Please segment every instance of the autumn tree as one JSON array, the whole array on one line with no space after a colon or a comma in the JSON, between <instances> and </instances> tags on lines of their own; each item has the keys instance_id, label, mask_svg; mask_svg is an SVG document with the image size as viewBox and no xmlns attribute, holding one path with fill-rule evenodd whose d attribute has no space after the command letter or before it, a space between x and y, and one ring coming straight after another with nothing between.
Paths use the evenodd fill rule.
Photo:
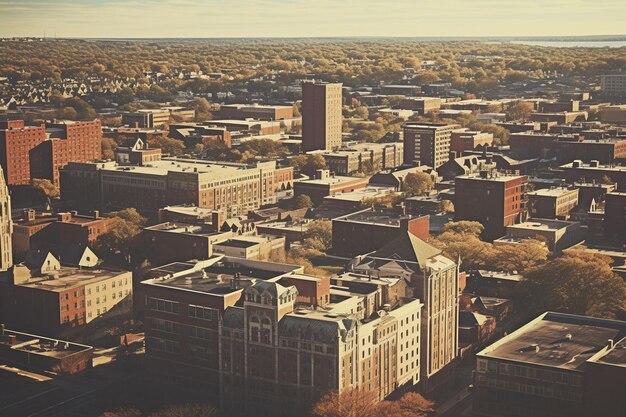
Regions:
<instances>
[{"instance_id":1,"label":"autumn tree","mask_svg":"<svg viewBox=\"0 0 626 417\"><path fill-rule=\"evenodd\" d=\"M101 143L102 159L108 159L112 160L115 159L114 149L118 146L114 139L106 137L103 137Z\"/></svg>"},{"instance_id":2,"label":"autumn tree","mask_svg":"<svg viewBox=\"0 0 626 417\"><path fill-rule=\"evenodd\" d=\"M524 121L528 120L533 111L533 106L531 103L523 101L518 101L509 107L506 112L510 120L520 120Z\"/></svg>"},{"instance_id":3,"label":"autumn tree","mask_svg":"<svg viewBox=\"0 0 626 417\"><path fill-rule=\"evenodd\" d=\"M320 169L324 169L327 167L326 162L322 155L316 154L308 154L306 155L299 155L291 159L291 164L294 168L302 173L311 177L315 175L316 171Z\"/></svg>"},{"instance_id":4,"label":"autumn tree","mask_svg":"<svg viewBox=\"0 0 626 417\"><path fill-rule=\"evenodd\" d=\"M491 257L492 246L491 244L481 241L479 237L483 230L483 226L479 222L463 221L451 222L445 225L443 233L430 241L433 245L441 249L444 255L453 260L461 259L461 267L463 270L483 268Z\"/></svg>"},{"instance_id":5,"label":"autumn tree","mask_svg":"<svg viewBox=\"0 0 626 417\"><path fill-rule=\"evenodd\" d=\"M328 393L322 397L314 407L312 413L316 417L426 417L429 413L433 411L433 403L419 394L412 392L406 393L399 399L394 401L388 400L378 402L374 393L361 390L348 390L340 393L332 392Z\"/></svg>"},{"instance_id":6,"label":"autumn tree","mask_svg":"<svg viewBox=\"0 0 626 417\"><path fill-rule=\"evenodd\" d=\"M166 137L155 137L149 141L149 146L155 148L160 148L164 154L168 154L172 156L178 156L184 153L185 149L185 146L183 141L177 139Z\"/></svg>"},{"instance_id":7,"label":"autumn tree","mask_svg":"<svg viewBox=\"0 0 626 417\"><path fill-rule=\"evenodd\" d=\"M119 253L125 258L127 262L131 263L131 254L138 249L138 237L142 228L146 223L146 218L139 214L135 208L129 208L119 211L110 213L109 216L116 220L108 231L98 236L94 246L96 250L102 256L110 255Z\"/></svg>"},{"instance_id":8,"label":"autumn tree","mask_svg":"<svg viewBox=\"0 0 626 417\"><path fill-rule=\"evenodd\" d=\"M313 203L311 199L308 195L302 194L294 198L294 207L297 209L305 208L309 208L313 207Z\"/></svg>"},{"instance_id":9,"label":"autumn tree","mask_svg":"<svg viewBox=\"0 0 626 417\"><path fill-rule=\"evenodd\" d=\"M422 172L416 172L407 174L403 182L402 187L403 192L410 196L417 196L422 195L432 190L434 186L434 182L432 178L429 174Z\"/></svg>"},{"instance_id":10,"label":"autumn tree","mask_svg":"<svg viewBox=\"0 0 626 417\"><path fill-rule=\"evenodd\" d=\"M53 184L49 179L43 179L33 178L30 183L32 187L42 192L46 197L51 198L58 198L60 193L59 192L59 188Z\"/></svg>"},{"instance_id":11,"label":"autumn tree","mask_svg":"<svg viewBox=\"0 0 626 417\"><path fill-rule=\"evenodd\" d=\"M534 239L526 239L516 244L508 244L494 245L493 249L491 253L490 266L494 269L509 272L514 272L523 273L546 262L549 254L549 251L545 243Z\"/></svg>"},{"instance_id":12,"label":"autumn tree","mask_svg":"<svg viewBox=\"0 0 626 417\"><path fill-rule=\"evenodd\" d=\"M524 291L527 298L526 303L530 309L537 312L554 311L599 317L614 318L618 312L623 311L626 306L626 284L611 268L612 260L608 257L583 251L571 251L551 261L538 266L529 272L524 283Z\"/></svg>"},{"instance_id":13,"label":"autumn tree","mask_svg":"<svg viewBox=\"0 0 626 417\"><path fill-rule=\"evenodd\" d=\"M310 222L304 235L303 245L318 250L321 252L325 252L332 246L332 221L319 219Z\"/></svg>"}]
</instances>

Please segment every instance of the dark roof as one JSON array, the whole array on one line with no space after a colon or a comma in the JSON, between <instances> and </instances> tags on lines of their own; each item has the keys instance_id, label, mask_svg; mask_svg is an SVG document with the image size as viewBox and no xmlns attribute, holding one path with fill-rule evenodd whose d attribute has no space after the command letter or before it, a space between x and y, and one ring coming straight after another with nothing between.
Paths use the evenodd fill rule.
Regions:
<instances>
[{"instance_id":1,"label":"dark roof","mask_svg":"<svg viewBox=\"0 0 626 417\"><path fill-rule=\"evenodd\" d=\"M373 257L382 258L394 259L413 262L417 262L421 268L425 267L427 260L437 255L441 254L441 250L436 248L409 232L404 231L396 238L381 248L373 254Z\"/></svg>"}]
</instances>

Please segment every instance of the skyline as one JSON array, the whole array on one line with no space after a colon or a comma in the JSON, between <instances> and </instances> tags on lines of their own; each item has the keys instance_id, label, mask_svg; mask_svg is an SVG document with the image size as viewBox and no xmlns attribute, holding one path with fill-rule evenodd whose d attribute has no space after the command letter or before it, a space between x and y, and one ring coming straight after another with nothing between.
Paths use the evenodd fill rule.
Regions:
<instances>
[{"instance_id":1,"label":"skyline","mask_svg":"<svg viewBox=\"0 0 626 417\"><path fill-rule=\"evenodd\" d=\"M577 36L624 36L622 16L626 15L626 2L609 0L594 3L583 0L510 0L505 3L494 0L482 0L474 2L459 0L443 0L438 2L399 0L390 5L371 0L346 0L338 4L330 0L321 0L311 4L305 0L239 0L223 4L215 0L64 0L57 2L50 0L0 0L0 36L41 36L67 38L185 38L356 37L556 37L572 36L572 28L584 28Z\"/></svg>"}]
</instances>

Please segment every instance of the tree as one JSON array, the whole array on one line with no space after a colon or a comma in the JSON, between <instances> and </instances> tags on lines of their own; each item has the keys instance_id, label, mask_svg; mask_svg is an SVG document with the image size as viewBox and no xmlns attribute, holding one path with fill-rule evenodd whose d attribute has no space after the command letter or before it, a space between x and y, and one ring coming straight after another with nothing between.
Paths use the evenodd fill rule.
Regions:
<instances>
[{"instance_id":1,"label":"tree","mask_svg":"<svg viewBox=\"0 0 626 417\"><path fill-rule=\"evenodd\" d=\"M143 216L134 208L130 207L122 210L109 213L109 217L119 218L125 220L138 227L143 227L147 224L147 219Z\"/></svg>"},{"instance_id":2,"label":"tree","mask_svg":"<svg viewBox=\"0 0 626 417\"><path fill-rule=\"evenodd\" d=\"M115 159L114 149L118 146L114 139L106 137L103 137L101 142L102 158L103 159L108 159L112 160Z\"/></svg>"},{"instance_id":3,"label":"tree","mask_svg":"<svg viewBox=\"0 0 626 417\"><path fill-rule=\"evenodd\" d=\"M526 239L517 244L512 244L494 245L492 253L491 265L494 269L510 272L514 272L523 273L546 262L549 254L549 251L545 243L534 239Z\"/></svg>"},{"instance_id":4,"label":"tree","mask_svg":"<svg viewBox=\"0 0 626 417\"><path fill-rule=\"evenodd\" d=\"M448 213L453 213L454 211L454 204L449 200L444 200L446 199L439 201L439 209L441 212Z\"/></svg>"},{"instance_id":5,"label":"tree","mask_svg":"<svg viewBox=\"0 0 626 417\"><path fill-rule=\"evenodd\" d=\"M472 221L457 221L445 224L444 228L444 232L448 232L458 234L468 234L477 237L483 232L484 226L480 222Z\"/></svg>"},{"instance_id":6,"label":"tree","mask_svg":"<svg viewBox=\"0 0 626 417\"><path fill-rule=\"evenodd\" d=\"M185 146L183 141L176 139L165 137L156 137L151 139L149 143L150 147L160 148L164 154L168 154L172 156L177 156L183 154L185 150Z\"/></svg>"},{"instance_id":7,"label":"tree","mask_svg":"<svg viewBox=\"0 0 626 417\"><path fill-rule=\"evenodd\" d=\"M527 298L527 304L534 312L554 311L599 317L614 318L618 312L623 311L626 306L626 284L611 268L612 259L607 257L583 251L571 251L553 260L535 268L528 273L524 285L525 294Z\"/></svg>"},{"instance_id":8,"label":"tree","mask_svg":"<svg viewBox=\"0 0 626 417\"><path fill-rule=\"evenodd\" d=\"M520 120L524 121L528 120L530 116L533 111L533 105L530 103L522 101L517 101L516 103L510 106L507 110L508 117L512 120Z\"/></svg>"},{"instance_id":9,"label":"tree","mask_svg":"<svg viewBox=\"0 0 626 417\"><path fill-rule=\"evenodd\" d=\"M299 155L291 159L291 164L294 168L302 173L311 177L315 175L316 171L320 169L324 169L327 167L326 162L322 155L316 154L308 154L306 155Z\"/></svg>"},{"instance_id":10,"label":"tree","mask_svg":"<svg viewBox=\"0 0 626 417\"><path fill-rule=\"evenodd\" d=\"M361 390L348 390L340 393L330 392L323 396L314 407L312 413L316 417L424 417L433 411L433 403L424 398L419 394L411 392L405 394L399 399L395 401L387 400L378 402L374 393Z\"/></svg>"},{"instance_id":11,"label":"tree","mask_svg":"<svg viewBox=\"0 0 626 417\"><path fill-rule=\"evenodd\" d=\"M402 187L402 191L411 196L422 195L432 190L434 186L434 182L432 178L429 174L422 172L416 172L407 174L403 182Z\"/></svg>"},{"instance_id":12,"label":"tree","mask_svg":"<svg viewBox=\"0 0 626 417\"><path fill-rule=\"evenodd\" d=\"M309 208L313 207L313 203L310 197L307 195L302 194L294 198L294 204L295 208L299 209L304 208Z\"/></svg>"},{"instance_id":13,"label":"tree","mask_svg":"<svg viewBox=\"0 0 626 417\"><path fill-rule=\"evenodd\" d=\"M42 179L32 178L31 181L31 186L41 191L46 197L51 198L59 198L59 191L58 187L53 184L50 180L46 179Z\"/></svg>"},{"instance_id":14,"label":"tree","mask_svg":"<svg viewBox=\"0 0 626 417\"><path fill-rule=\"evenodd\" d=\"M444 232L437 237L431 240L432 244L441 249L444 255L453 260L461 259L461 266L464 270L473 269L477 269L485 266L491 258L492 245L485 242L481 241L479 237L483 230L483 226L479 222L465 221L447 223L444 227Z\"/></svg>"},{"instance_id":15,"label":"tree","mask_svg":"<svg viewBox=\"0 0 626 417\"><path fill-rule=\"evenodd\" d=\"M326 252L332 245L332 221L319 219L310 222L304 235L304 245L313 249L316 249L322 252Z\"/></svg>"},{"instance_id":16,"label":"tree","mask_svg":"<svg viewBox=\"0 0 626 417\"><path fill-rule=\"evenodd\" d=\"M123 255L128 263L131 261L131 254L137 250L138 238L142 228L147 222L146 218L139 214L135 208L129 208L110 213L109 216L116 220L108 231L98 236L95 242L94 248L102 255L119 253Z\"/></svg>"}]
</instances>

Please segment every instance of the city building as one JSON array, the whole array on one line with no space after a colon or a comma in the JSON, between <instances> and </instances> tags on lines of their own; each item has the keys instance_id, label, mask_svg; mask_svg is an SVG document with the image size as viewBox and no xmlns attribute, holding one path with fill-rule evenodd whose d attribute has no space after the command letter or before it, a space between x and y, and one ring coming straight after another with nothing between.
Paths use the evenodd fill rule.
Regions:
<instances>
[{"instance_id":1,"label":"city building","mask_svg":"<svg viewBox=\"0 0 626 417\"><path fill-rule=\"evenodd\" d=\"M618 165L602 165L597 161L592 161L586 164L579 160L561 166L562 175L568 183L583 182L605 183L607 179L613 183L617 183L617 190L626 190L626 166Z\"/></svg>"},{"instance_id":2,"label":"city building","mask_svg":"<svg viewBox=\"0 0 626 417\"><path fill-rule=\"evenodd\" d=\"M333 209L353 211L357 210L365 206L374 204L380 200L389 198L391 201L395 197L400 197L400 193L396 192L394 188L390 187L385 187L371 186L367 186L350 192L340 193L333 195L324 197L323 202L324 206Z\"/></svg>"},{"instance_id":3,"label":"city building","mask_svg":"<svg viewBox=\"0 0 626 417\"><path fill-rule=\"evenodd\" d=\"M303 82L302 87L302 150L306 152L314 150L333 150L341 147L342 141L342 83L327 83Z\"/></svg>"},{"instance_id":4,"label":"city building","mask_svg":"<svg viewBox=\"0 0 626 417\"><path fill-rule=\"evenodd\" d=\"M293 106L289 105L263 105L255 103L253 104L221 104L218 114L219 118L228 119L247 119L249 118L261 120L273 120L290 119L294 117L293 110Z\"/></svg>"},{"instance_id":5,"label":"city building","mask_svg":"<svg viewBox=\"0 0 626 417\"><path fill-rule=\"evenodd\" d=\"M33 368L49 372L64 374L75 374L92 368L93 347L72 342L6 329L4 325L0 323L0 360L28 368Z\"/></svg>"},{"instance_id":6,"label":"city building","mask_svg":"<svg viewBox=\"0 0 626 417\"><path fill-rule=\"evenodd\" d=\"M551 187L527 192L528 202L528 214L532 217L551 219L555 219L568 220L571 211L578 205L579 188Z\"/></svg>"},{"instance_id":7,"label":"city building","mask_svg":"<svg viewBox=\"0 0 626 417\"><path fill-rule=\"evenodd\" d=\"M316 172L314 178L305 180L294 181L294 196L306 195L310 197L315 206L321 204L326 196L332 196L341 193L350 192L367 187L368 182L367 178L340 176L335 175L326 169L321 169Z\"/></svg>"},{"instance_id":8,"label":"city building","mask_svg":"<svg viewBox=\"0 0 626 417\"><path fill-rule=\"evenodd\" d=\"M611 96L623 96L626 92L626 74L610 74L608 75L602 75L601 80L601 89L604 94Z\"/></svg>"},{"instance_id":9,"label":"city building","mask_svg":"<svg viewBox=\"0 0 626 417\"><path fill-rule=\"evenodd\" d=\"M535 112L530 115L530 120L534 122L554 122L558 124L564 124L571 123L579 121L586 121L588 117L588 113L585 111L566 111L562 112L557 112L541 113Z\"/></svg>"},{"instance_id":10,"label":"city building","mask_svg":"<svg viewBox=\"0 0 626 417\"><path fill-rule=\"evenodd\" d=\"M460 156L462 152L477 150L481 150L493 144L493 134L479 131L471 131L468 129L460 129L452 132L450 140L450 150L457 153Z\"/></svg>"},{"instance_id":11,"label":"city building","mask_svg":"<svg viewBox=\"0 0 626 417\"><path fill-rule=\"evenodd\" d=\"M402 386L411 386L419 381L421 302L413 298L399 297L392 302L384 290L385 285L363 279L363 285L353 288L331 286L328 279L304 275L300 266L264 262L222 256L196 263L177 263L155 268L142 283L145 304L146 342L146 362L150 371L176 382L179 387L207 395L228 411L265 416L304 414L327 391L364 390L381 400Z\"/></svg>"},{"instance_id":12,"label":"city building","mask_svg":"<svg viewBox=\"0 0 626 417\"><path fill-rule=\"evenodd\" d=\"M54 214L50 212L37 212L33 209L23 209L21 217L14 220L12 243L14 256L20 261L30 250L39 249L46 249L51 250L55 247L67 245L72 246L90 246L102 234L107 232L115 224L115 219L101 216L97 211L90 214L79 214L74 211Z\"/></svg>"},{"instance_id":13,"label":"city building","mask_svg":"<svg viewBox=\"0 0 626 417\"><path fill-rule=\"evenodd\" d=\"M332 253L337 256L351 258L377 250L407 231L413 235L423 240L427 240L429 236L429 216L414 216L405 214L402 210L377 207L372 207L332 219Z\"/></svg>"},{"instance_id":14,"label":"city building","mask_svg":"<svg viewBox=\"0 0 626 417\"><path fill-rule=\"evenodd\" d=\"M602 164L612 164L618 162L626 162L626 140L614 139L587 139L589 140L569 141L559 141L555 142L555 146L557 159L560 163L568 163L577 160L588 162L595 160Z\"/></svg>"},{"instance_id":15,"label":"city building","mask_svg":"<svg viewBox=\"0 0 626 417\"><path fill-rule=\"evenodd\" d=\"M406 109L414 111L420 115L424 115L430 113L437 112L441 107L441 99L434 97L404 97L400 102L398 106L401 109Z\"/></svg>"},{"instance_id":16,"label":"city building","mask_svg":"<svg viewBox=\"0 0 626 417\"><path fill-rule=\"evenodd\" d=\"M116 147L114 150L115 159L117 163L122 164L137 165L141 166L146 165L152 162L161 160L162 154L161 148L150 148L147 142L141 139L131 139L121 146Z\"/></svg>"},{"instance_id":17,"label":"city building","mask_svg":"<svg viewBox=\"0 0 626 417\"><path fill-rule=\"evenodd\" d=\"M174 158L167 158L141 166L121 164L114 162L82 163L71 163L61 170L61 197L64 204L82 210L95 210L110 211L133 207L151 217L156 217L160 208L170 205L190 204L199 207L226 211L227 217L246 214L250 210L258 208L262 205L276 203L278 191L293 188L293 169L289 167L277 167L275 161L259 162L253 165Z\"/></svg>"},{"instance_id":18,"label":"city building","mask_svg":"<svg viewBox=\"0 0 626 417\"><path fill-rule=\"evenodd\" d=\"M597 374L600 368L594 368L593 363L605 361L607 365L612 363L621 369L619 373L623 382L625 361L622 341L626 335L626 322L551 312L547 312L499 340L477 354L477 367L474 374L473 411L477 416L490 417L528 417L569 416L573 417L595 415L618 417L623 410L616 410L616 402L624 404L619 397L611 397L608 404L601 405L601 409L615 410L607 414L586 408L600 399L608 399L607 392L601 392L589 382L604 380L604 375ZM587 375L588 363L594 371L593 375ZM614 374L605 374L612 382ZM606 386L608 381L604 381L601 386ZM608 388L614 392L616 388Z\"/></svg>"},{"instance_id":19,"label":"city building","mask_svg":"<svg viewBox=\"0 0 626 417\"><path fill-rule=\"evenodd\" d=\"M434 182L438 181L437 173L429 166L417 166L406 167L402 166L395 170L379 172L370 177L369 184L370 186L391 187L398 191L402 191L404 180L408 174L414 174L420 172L427 173L432 177Z\"/></svg>"},{"instance_id":20,"label":"city building","mask_svg":"<svg viewBox=\"0 0 626 417\"><path fill-rule=\"evenodd\" d=\"M30 160L29 151L37 146L46 139L45 125L35 126L25 126L24 120L10 120L6 121L0 121L0 165L3 169L6 182L9 186L20 185L26 185L30 183L31 175Z\"/></svg>"},{"instance_id":21,"label":"city building","mask_svg":"<svg viewBox=\"0 0 626 417\"><path fill-rule=\"evenodd\" d=\"M24 262L13 267L12 271L0 278L0 316L2 321L12 327L49 335L68 335L74 333L80 328L96 319L105 320L129 314L132 306L132 273L118 270L100 267L66 266L61 264L60 260L47 251L30 251Z\"/></svg>"},{"instance_id":22,"label":"city building","mask_svg":"<svg viewBox=\"0 0 626 417\"><path fill-rule=\"evenodd\" d=\"M327 165L328 169L338 175L349 175L358 172L372 173L382 170L396 169L403 164L403 142L395 142L393 143L358 143L343 147L337 150L321 153Z\"/></svg>"},{"instance_id":23,"label":"city building","mask_svg":"<svg viewBox=\"0 0 626 417\"><path fill-rule=\"evenodd\" d=\"M506 226L518 223L524 220L526 211L525 196L527 176L501 174L497 172L481 172L481 175L463 175L455 178L455 197L454 204L456 221L464 220L479 221L484 227L483 235L486 239L491 240L496 239L504 235L506 231Z\"/></svg>"},{"instance_id":24,"label":"city building","mask_svg":"<svg viewBox=\"0 0 626 417\"><path fill-rule=\"evenodd\" d=\"M619 243L626 243L626 192L610 192L605 195L604 224L604 228L605 236L609 236L618 239Z\"/></svg>"},{"instance_id":25,"label":"city building","mask_svg":"<svg viewBox=\"0 0 626 417\"><path fill-rule=\"evenodd\" d=\"M599 114L600 116L600 120L605 123L626 124L626 105L614 105L612 106L603 106L600 110Z\"/></svg>"},{"instance_id":26,"label":"city building","mask_svg":"<svg viewBox=\"0 0 626 417\"><path fill-rule=\"evenodd\" d=\"M549 250L555 253L559 253L564 250L579 243L585 239L586 235L586 231L580 223L558 220L532 218L527 221L517 224L506 226L506 237L522 240L525 239L539 239L545 241ZM504 240L503 243L510 243L510 241ZM497 239L494 243L499 243Z\"/></svg>"},{"instance_id":27,"label":"city building","mask_svg":"<svg viewBox=\"0 0 626 417\"><path fill-rule=\"evenodd\" d=\"M4 176L2 167L0 165L0 273L9 270L13 265L13 248L12 237L14 224L13 224L11 206L11 195L10 197L8 186Z\"/></svg>"},{"instance_id":28,"label":"city building","mask_svg":"<svg viewBox=\"0 0 626 417\"><path fill-rule=\"evenodd\" d=\"M447 372L457 355L458 345L459 305L459 272L457 263L443 256L440 250L432 246L409 231L405 229L398 236L375 252L359 256L350 263L348 269L352 271L333 279L334 284L349 288L353 285L360 285L364 282L380 282L389 287L387 291L389 295L394 294L394 287L398 297L407 295L423 301L420 341L420 386L422 392L434 392L438 386L450 384L452 372Z\"/></svg>"},{"instance_id":29,"label":"city building","mask_svg":"<svg viewBox=\"0 0 626 417\"><path fill-rule=\"evenodd\" d=\"M165 107L158 109L141 109L134 112L127 112L122 114L122 123L130 127L149 128L161 127L169 123L170 117L173 117L182 121L187 121L195 119L195 110L191 109L187 109L180 107Z\"/></svg>"},{"instance_id":30,"label":"city building","mask_svg":"<svg viewBox=\"0 0 626 417\"><path fill-rule=\"evenodd\" d=\"M408 123L404 125L404 163L410 165L426 165L434 168L438 168L448 160L449 156L451 135L454 130L459 128L458 125L415 123Z\"/></svg>"},{"instance_id":31,"label":"city building","mask_svg":"<svg viewBox=\"0 0 626 417\"><path fill-rule=\"evenodd\" d=\"M239 257L247 259L268 260L272 254L285 254L286 239L282 236L270 235L261 235L238 236L230 238L226 240L220 241L213 244L213 253L217 255L219 254L231 257Z\"/></svg>"}]
</instances>

